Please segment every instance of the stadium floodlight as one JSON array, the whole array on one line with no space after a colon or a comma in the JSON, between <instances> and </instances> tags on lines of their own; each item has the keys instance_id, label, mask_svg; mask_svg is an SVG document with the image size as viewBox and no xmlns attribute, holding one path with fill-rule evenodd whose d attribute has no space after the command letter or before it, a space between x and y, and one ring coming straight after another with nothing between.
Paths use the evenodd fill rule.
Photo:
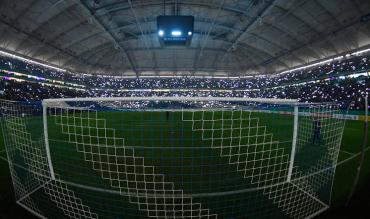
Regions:
<instances>
[{"instance_id":1,"label":"stadium floodlight","mask_svg":"<svg viewBox=\"0 0 370 219\"><path fill-rule=\"evenodd\" d=\"M181 36L182 34L182 32L177 30L175 30L171 32L171 35L177 37Z\"/></svg>"},{"instance_id":2,"label":"stadium floodlight","mask_svg":"<svg viewBox=\"0 0 370 219\"><path fill-rule=\"evenodd\" d=\"M299 104L296 100L253 98L189 97L117 97L113 98L81 98L47 99L40 104L33 105L29 103L0 100L1 121L6 150L17 203L40 218L57 218L62 214L71 218L141 218L145 216L152 218L264 218L268 217L291 218L311 218L328 208L344 125L344 121L336 104ZM312 127L321 121L321 133ZM317 145L311 143L314 132L316 137ZM230 205L230 199L238 206Z\"/></svg>"},{"instance_id":3,"label":"stadium floodlight","mask_svg":"<svg viewBox=\"0 0 370 219\"><path fill-rule=\"evenodd\" d=\"M188 33L188 36L191 36L192 34L192 32L190 30Z\"/></svg>"},{"instance_id":4,"label":"stadium floodlight","mask_svg":"<svg viewBox=\"0 0 370 219\"><path fill-rule=\"evenodd\" d=\"M164 31L163 30L160 30L159 29L158 34L160 37L164 36Z\"/></svg>"}]
</instances>

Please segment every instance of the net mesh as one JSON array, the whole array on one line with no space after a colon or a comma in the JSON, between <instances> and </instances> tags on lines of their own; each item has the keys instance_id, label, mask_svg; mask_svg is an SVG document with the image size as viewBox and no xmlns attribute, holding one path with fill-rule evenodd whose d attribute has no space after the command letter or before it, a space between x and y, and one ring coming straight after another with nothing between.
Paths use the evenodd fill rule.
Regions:
<instances>
[{"instance_id":1,"label":"net mesh","mask_svg":"<svg viewBox=\"0 0 370 219\"><path fill-rule=\"evenodd\" d=\"M67 101L62 100L49 102L43 107L39 104L30 104L6 101L1 101L2 125L7 155L17 202L25 208L40 217L55 218L261 218L309 218L329 208L332 185L344 126L338 107L333 104L306 104L274 103L270 101L194 100L112 100L108 99L97 101L79 99Z\"/></svg>"}]
</instances>

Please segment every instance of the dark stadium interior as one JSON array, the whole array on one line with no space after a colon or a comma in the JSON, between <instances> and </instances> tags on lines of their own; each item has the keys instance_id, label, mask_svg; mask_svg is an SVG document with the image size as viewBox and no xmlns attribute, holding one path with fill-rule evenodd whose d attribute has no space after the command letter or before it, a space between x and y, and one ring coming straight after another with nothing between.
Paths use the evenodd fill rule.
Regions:
<instances>
[{"instance_id":1,"label":"dark stadium interior","mask_svg":"<svg viewBox=\"0 0 370 219\"><path fill-rule=\"evenodd\" d=\"M364 113L370 109L365 100L370 91L370 1L364 0L127 0L0 0L0 99L25 105L42 107L41 100L52 98L171 97L201 97L277 99L295 99L301 104L335 103L343 111L348 110L349 118L344 129L338 162L330 200L330 208L311 217L320 218L370 218L370 153L369 130L364 127L370 117ZM0 145L0 218L43 218L16 203L14 177L9 169L7 159L6 137L3 130ZM163 44L157 24L157 17L162 15L177 16L194 16L194 29L185 33L187 42L174 45ZM145 108L145 105L131 103L132 109ZM358 182L355 176L360 165ZM173 115L166 114L168 120ZM80 218L65 214L71 218ZM364 160L361 164L362 153Z\"/></svg>"}]
</instances>

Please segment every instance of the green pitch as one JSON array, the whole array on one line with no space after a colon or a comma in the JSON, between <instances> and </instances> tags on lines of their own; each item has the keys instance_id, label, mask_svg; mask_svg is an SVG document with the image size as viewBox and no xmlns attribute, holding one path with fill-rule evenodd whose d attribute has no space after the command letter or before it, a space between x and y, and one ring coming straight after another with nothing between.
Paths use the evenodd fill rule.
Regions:
<instances>
[{"instance_id":1,"label":"green pitch","mask_svg":"<svg viewBox=\"0 0 370 219\"><path fill-rule=\"evenodd\" d=\"M242 216L253 211L258 212L259 217L263 211L265 216L274 215L278 218L285 218L275 206L272 201L257 192L248 192L249 199L244 192L226 195L202 196L201 194L209 193L214 194L255 188L255 184L249 182L242 177L244 172L238 171L237 157L221 155L250 153L252 151L242 151L238 148L223 148L218 146L227 144L234 145L238 143L243 144L254 142L258 144L266 140L261 136L257 135L263 128L265 133L273 134L272 139L280 142L280 147L285 149L280 155L290 155L293 126L293 116L285 115L258 113L252 113L254 117L260 120L245 120L249 126L259 127L255 129L242 130L246 133L235 133L231 130L220 132L203 132L198 130L239 127L244 125L238 118L245 116L237 113L227 116L232 120L225 122L217 122L212 124L199 121L208 119L199 114L186 118L197 122L184 121L184 115L180 112L100 112L97 117L106 119L106 123L98 120L92 121L84 120L78 121L71 117L62 118L48 117L48 131L51 154L54 170L63 180L86 186L114 191L118 191L117 186L112 188L112 184L117 183L114 176L108 176L102 175L100 170L111 172L119 167L115 165L103 165L87 161L117 159L108 155L114 154L118 157L128 153L133 153L128 156L144 157L146 166L155 166L155 172L163 174L167 181L173 182L176 189L181 189L186 194L200 194L194 201L204 203L203 208L218 209L216 213L225 218ZM344 133L334 185L332 204L337 207L343 204L351 186L357 165L362 137L362 123L357 121L347 121ZM126 210L124 216L146 217L146 213L138 210L138 205L130 203L127 197L120 196L119 201L116 193L95 192L76 187L81 199L88 200L86 204L95 209L105 209L97 213L104 218L110 212L120 212L123 205ZM33 117L27 121L27 130L32 133L33 140L37 140L42 133L42 117ZM320 157L320 145L313 146L309 144L306 148L310 147L318 151L307 150L307 156L296 162L302 162L302 166L307 165ZM86 147L73 142L88 142L93 145L101 143L99 137L104 137L107 145L124 146L130 150L114 150L110 148ZM1 165L3 181L2 189L5 194L10 187L7 165L4 161ZM362 175L361 183L370 177L370 160L367 156ZM255 154L254 159L258 160L265 156L260 146L248 150L254 150ZM252 137L243 138L241 142L233 142L233 137L248 135ZM94 129L77 128L81 126L97 127ZM63 126L57 124L74 124L74 127ZM261 175L269 170L258 169ZM96 154L106 154L107 156L94 157ZM218 111L214 118L218 118L222 115ZM67 133L80 133L76 136L72 136ZM212 141L206 140L212 137L217 139ZM139 190L144 185L136 185ZM259 205L251 204L256 202L263 203ZM105 201L96 202L94 198ZM145 170L134 170L140 172L145 172ZM99 138L90 138L97 135Z\"/></svg>"}]
</instances>

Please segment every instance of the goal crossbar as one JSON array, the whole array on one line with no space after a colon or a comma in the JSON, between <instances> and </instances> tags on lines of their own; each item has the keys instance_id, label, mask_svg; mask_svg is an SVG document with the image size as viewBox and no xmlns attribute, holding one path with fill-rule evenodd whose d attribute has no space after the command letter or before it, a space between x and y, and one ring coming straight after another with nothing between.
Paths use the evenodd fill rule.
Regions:
<instances>
[{"instance_id":1,"label":"goal crossbar","mask_svg":"<svg viewBox=\"0 0 370 219\"><path fill-rule=\"evenodd\" d=\"M72 101L82 101L86 102L101 101L179 101L177 102L186 101L219 101L242 102L257 102L261 103L280 104L297 104L299 100L295 99L288 99L266 98L256 98L226 97L171 97L164 97L152 96L150 97L98 97L76 98L64 98L44 99L43 102L45 104L58 102L65 101L63 102Z\"/></svg>"}]
</instances>

